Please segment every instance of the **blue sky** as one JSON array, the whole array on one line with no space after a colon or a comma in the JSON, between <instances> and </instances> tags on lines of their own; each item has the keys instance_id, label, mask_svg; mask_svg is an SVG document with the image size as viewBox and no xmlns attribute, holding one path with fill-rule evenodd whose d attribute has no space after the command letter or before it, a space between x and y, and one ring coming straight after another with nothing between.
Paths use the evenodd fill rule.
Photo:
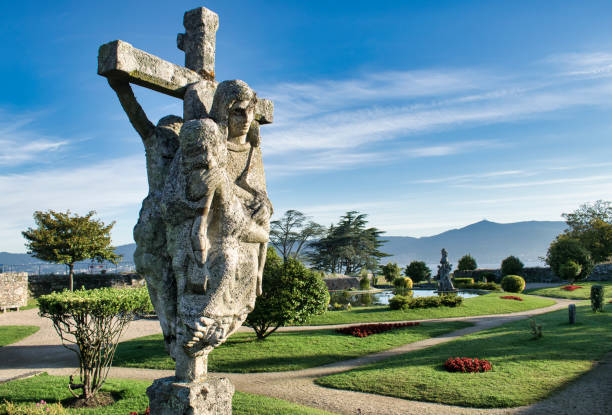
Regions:
<instances>
[{"instance_id":1,"label":"blue sky","mask_svg":"<svg viewBox=\"0 0 612 415\"><path fill-rule=\"evenodd\" d=\"M101 2L40 1L4 2L0 6L0 34L2 41L0 112L0 251L25 252L20 232L32 224L33 210L60 209L83 213L94 208L104 221L116 221L112 239L118 245L133 242L131 232L147 189L142 145L104 79L95 73L98 45L118 38L172 62L183 64L183 53L176 48L176 34L183 31L182 14L189 9L203 5L220 14L216 61L217 80L243 79L262 96L275 100L275 123L261 128L269 195L278 216L288 209L299 209L327 226L349 209L368 213L371 223L391 235L424 236L486 219L499 222L530 220L561 220L560 215L588 201L612 198L612 27L609 23L611 2L549 1L407 1L205 1L109 1ZM136 87L136 94L151 120L182 112L181 101Z\"/></svg>"}]
</instances>

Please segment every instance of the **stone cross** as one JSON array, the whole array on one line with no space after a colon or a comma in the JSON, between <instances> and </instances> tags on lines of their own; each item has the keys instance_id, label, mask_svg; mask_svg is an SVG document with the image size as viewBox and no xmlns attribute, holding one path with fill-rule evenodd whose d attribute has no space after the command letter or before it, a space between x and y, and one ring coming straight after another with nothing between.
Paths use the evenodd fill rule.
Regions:
<instances>
[{"instance_id":1,"label":"stone cross","mask_svg":"<svg viewBox=\"0 0 612 415\"><path fill-rule=\"evenodd\" d=\"M125 81L178 98L184 99L189 86L203 81L204 90L200 92L202 101L208 104L206 109L209 110L216 87L214 67L215 61L215 54L216 32L218 28L218 15L205 8L198 8L185 13L184 22L186 33L177 35L177 47L185 52L185 66L183 67L164 60L134 47L129 43L119 40L113 41L100 46L98 56L98 74L108 78ZM273 101L258 98L255 112L255 119L260 125L273 123ZM186 110L184 119L190 119L190 111Z\"/></svg>"}]
</instances>

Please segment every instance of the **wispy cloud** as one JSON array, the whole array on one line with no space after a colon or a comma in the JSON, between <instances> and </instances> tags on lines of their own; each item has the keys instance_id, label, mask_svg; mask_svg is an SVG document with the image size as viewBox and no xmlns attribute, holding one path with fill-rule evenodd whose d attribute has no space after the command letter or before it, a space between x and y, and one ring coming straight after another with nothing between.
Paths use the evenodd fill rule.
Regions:
<instances>
[{"instance_id":1,"label":"wispy cloud","mask_svg":"<svg viewBox=\"0 0 612 415\"><path fill-rule=\"evenodd\" d=\"M15 166L29 162L33 160L42 161L41 156L48 157L50 152L57 152L63 150L69 145L69 140L61 139L46 135L35 130L31 125L36 118L36 114L14 114L0 109L0 166Z\"/></svg>"}]
</instances>

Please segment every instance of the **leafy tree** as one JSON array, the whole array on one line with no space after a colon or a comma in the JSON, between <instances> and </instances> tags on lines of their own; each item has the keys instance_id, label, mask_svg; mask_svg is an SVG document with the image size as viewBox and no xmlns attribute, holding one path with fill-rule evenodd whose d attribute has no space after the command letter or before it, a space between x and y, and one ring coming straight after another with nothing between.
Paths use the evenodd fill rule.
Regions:
<instances>
[{"instance_id":1,"label":"leafy tree","mask_svg":"<svg viewBox=\"0 0 612 415\"><path fill-rule=\"evenodd\" d=\"M509 256L502 261L501 266L501 270L502 276L509 275L518 275L522 274L523 269L524 265L518 257L513 256Z\"/></svg>"},{"instance_id":2,"label":"leafy tree","mask_svg":"<svg viewBox=\"0 0 612 415\"><path fill-rule=\"evenodd\" d=\"M594 265L589 252L582 244L579 240L572 238L565 234L561 234L553 241L549 247L546 258L546 262L557 276L562 276L562 267L572 261L581 267L581 272L575 276L574 281L581 280L589 276L593 269Z\"/></svg>"},{"instance_id":3,"label":"leafy tree","mask_svg":"<svg viewBox=\"0 0 612 415\"><path fill-rule=\"evenodd\" d=\"M573 239L579 240L582 244L589 252L593 261L597 263L606 261L612 257L612 203L608 201L599 200L591 204L587 203L582 205L574 212L562 215L566 220L568 227L564 234Z\"/></svg>"},{"instance_id":4,"label":"leafy tree","mask_svg":"<svg viewBox=\"0 0 612 415\"><path fill-rule=\"evenodd\" d=\"M121 335L135 316L144 312L150 312L153 308L145 287L136 289L119 289L105 288L93 290L83 290L56 292L38 298L40 316L50 318L64 346L77 354L79 360L81 384L74 384L70 375L69 390L75 397L88 401L92 401L105 382ZM73 392L80 388L83 392L80 396ZM76 344L76 349L67 344Z\"/></svg>"},{"instance_id":5,"label":"leafy tree","mask_svg":"<svg viewBox=\"0 0 612 415\"><path fill-rule=\"evenodd\" d=\"M406 276L411 278L414 282L418 282L422 281L427 280L431 277L431 269L427 267L426 263L422 261L412 261L406 268L404 272Z\"/></svg>"},{"instance_id":6,"label":"leafy tree","mask_svg":"<svg viewBox=\"0 0 612 415\"><path fill-rule=\"evenodd\" d=\"M96 211L91 211L84 216L72 215L70 211L65 212L57 212L50 210L46 212L35 211L33 215L37 227L28 229L21 233L27 241L26 246L29 254L46 261L69 265L69 289L73 292L73 278L75 262L91 259L100 262L107 260L116 264L122 257L114 252L114 248L111 244L110 232L115 222L106 225L101 221L92 218Z\"/></svg>"},{"instance_id":7,"label":"leafy tree","mask_svg":"<svg viewBox=\"0 0 612 415\"><path fill-rule=\"evenodd\" d=\"M395 279L401 276L401 268L395 263L389 262L381 267L381 270L384 277L387 282L392 283L396 280Z\"/></svg>"},{"instance_id":8,"label":"leafy tree","mask_svg":"<svg viewBox=\"0 0 612 415\"><path fill-rule=\"evenodd\" d=\"M283 257L284 262L289 258L298 259L302 249L307 247L313 239L321 236L326 232L324 227L312 221L308 221L308 217L296 210L288 210L281 218L270 223L270 242L276 247Z\"/></svg>"},{"instance_id":9,"label":"leafy tree","mask_svg":"<svg viewBox=\"0 0 612 415\"><path fill-rule=\"evenodd\" d=\"M311 244L312 251L308 258L316 268L325 270L331 273L358 274L363 268L375 271L381 258L389 255L382 252L379 249L385 241L379 239L383 232L375 228L367 228L367 215L351 210L341 217L337 225L331 225L323 237Z\"/></svg>"},{"instance_id":10,"label":"leafy tree","mask_svg":"<svg viewBox=\"0 0 612 415\"><path fill-rule=\"evenodd\" d=\"M263 293L257 298L254 310L248 315L245 324L255 330L258 339L264 339L274 332L280 327L292 323L304 323L310 316L323 313L329 302L329 293L323 280L313 271L308 269L300 262L292 258L288 258L286 262L282 261L273 248L269 246L263 276Z\"/></svg>"},{"instance_id":11,"label":"leafy tree","mask_svg":"<svg viewBox=\"0 0 612 415\"><path fill-rule=\"evenodd\" d=\"M473 258L470 254L466 254L460 259L458 263L457 268L459 271L468 271L475 270L477 267L477 263L474 257Z\"/></svg>"}]
</instances>

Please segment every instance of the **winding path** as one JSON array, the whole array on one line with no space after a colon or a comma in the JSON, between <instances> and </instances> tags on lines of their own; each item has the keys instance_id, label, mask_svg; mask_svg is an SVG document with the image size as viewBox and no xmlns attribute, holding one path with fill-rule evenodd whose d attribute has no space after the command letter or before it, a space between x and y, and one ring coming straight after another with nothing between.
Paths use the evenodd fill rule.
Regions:
<instances>
[{"instance_id":1,"label":"winding path","mask_svg":"<svg viewBox=\"0 0 612 415\"><path fill-rule=\"evenodd\" d=\"M556 304L544 308L509 314L505 314L425 320L420 321L469 321L475 325L440 336L404 345L393 349L319 367L295 371L244 374L228 373L218 373L214 375L229 377L239 391L274 397L340 414L363 414L382 415L405 414L607 414L612 414L612 353L587 374L567 387L563 392L531 406L505 409L476 409L414 401L371 394L326 388L314 384L313 380L322 376L346 371L373 362L450 341L465 335L498 326L505 323L564 308L575 300L555 299ZM33 372L45 371L54 375L72 374L78 366L76 355L63 347L49 320L38 317L36 309L0 315L0 325L37 325L41 327L38 333L12 345L0 348L0 381ZM174 371L126 368L111 368L110 377L150 380L172 375ZM155 320L140 320L132 323L122 338L123 341L160 332L159 323ZM327 329L351 325L350 324L330 326L288 327L282 330L309 330L321 328ZM584 399L576 399L577 395Z\"/></svg>"}]
</instances>

